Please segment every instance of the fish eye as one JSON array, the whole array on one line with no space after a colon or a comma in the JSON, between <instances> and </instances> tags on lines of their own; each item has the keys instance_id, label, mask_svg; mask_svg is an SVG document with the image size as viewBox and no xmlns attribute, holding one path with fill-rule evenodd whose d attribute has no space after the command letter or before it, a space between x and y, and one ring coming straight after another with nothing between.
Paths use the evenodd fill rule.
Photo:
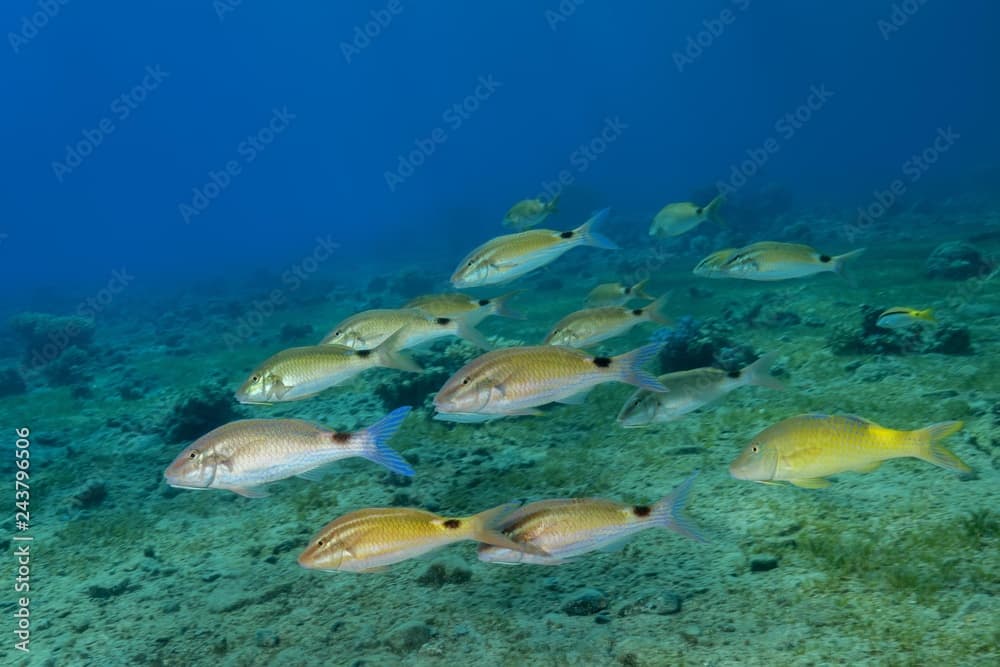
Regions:
<instances>
[{"instance_id":1,"label":"fish eye","mask_svg":"<svg viewBox=\"0 0 1000 667\"><path fill-rule=\"evenodd\" d=\"M753 445L751 448L751 452L754 453L758 453L759 451L759 446L757 445Z\"/></svg>"},{"instance_id":2,"label":"fish eye","mask_svg":"<svg viewBox=\"0 0 1000 667\"><path fill-rule=\"evenodd\" d=\"M325 544L325 540L321 538L322 539L317 540L316 545L317 547L321 547Z\"/></svg>"},{"instance_id":3,"label":"fish eye","mask_svg":"<svg viewBox=\"0 0 1000 667\"><path fill-rule=\"evenodd\" d=\"M466 376L467 377L463 378L462 383L463 385L467 385L471 381L470 377Z\"/></svg>"},{"instance_id":4,"label":"fish eye","mask_svg":"<svg viewBox=\"0 0 1000 667\"><path fill-rule=\"evenodd\" d=\"M258 383L261 379L261 376L256 374L251 377L250 382L256 384L254 383Z\"/></svg>"},{"instance_id":5,"label":"fish eye","mask_svg":"<svg viewBox=\"0 0 1000 667\"><path fill-rule=\"evenodd\" d=\"M200 456L200 451L196 449L193 449L189 454L189 459L194 459Z\"/></svg>"}]
</instances>

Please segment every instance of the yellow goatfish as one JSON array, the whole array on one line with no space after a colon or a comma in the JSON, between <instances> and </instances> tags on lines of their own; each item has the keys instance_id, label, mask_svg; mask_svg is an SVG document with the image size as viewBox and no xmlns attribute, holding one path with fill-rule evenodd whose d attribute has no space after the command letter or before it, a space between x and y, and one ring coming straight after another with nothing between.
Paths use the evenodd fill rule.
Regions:
<instances>
[{"instance_id":1,"label":"yellow goatfish","mask_svg":"<svg viewBox=\"0 0 1000 667\"><path fill-rule=\"evenodd\" d=\"M490 343L467 320L471 313L456 317L435 317L418 308L378 309L364 311L342 320L321 341L322 345L337 344L356 349L369 349L379 345L393 334L397 334L397 349L406 349L425 344L442 337L456 336L482 349L491 349Z\"/></svg>"},{"instance_id":2,"label":"yellow goatfish","mask_svg":"<svg viewBox=\"0 0 1000 667\"><path fill-rule=\"evenodd\" d=\"M387 444L412 408L404 405L368 428L355 432L339 432L300 419L252 419L235 421L214 429L183 450L166 470L164 476L170 486L188 489L223 489L248 497L266 497L265 485L294 476L314 480L322 476L322 468L332 462L351 457L362 457L379 464L398 474L412 477L413 469Z\"/></svg>"},{"instance_id":3,"label":"yellow goatfish","mask_svg":"<svg viewBox=\"0 0 1000 667\"><path fill-rule=\"evenodd\" d=\"M264 404L304 399L331 387L343 384L360 373L371 368L381 367L419 373L422 369L414 361L396 350L398 340L394 334L377 347L369 350L357 350L339 345L321 345L290 348L273 355L258 366L236 392L236 399L243 404Z\"/></svg>"},{"instance_id":4,"label":"yellow goatfish","mask_svg":"<svg viewBox=\"0 0 1000 667\"><path fill-rule=\"evenodd\" d=\"M730 466L731 475L738 479L762 482L783 481L805 488L824 488L831 484L825 477L848 471L866 473L875 470L883 461L896 458L915 457L953 471L970 472L971 468L938 442L961 429L963 425L960 421L941 422L916 431L902 431L886 428L860 417L845 415L806 414L783 420L759 433Z\"/></svg>"},{"instance_id":5,"label":"yellow goatfish","mask_svg":"<svg viewBox=\"0 0 1000 667\"><path fill-rule=\"evenodd\" d=\"M894 307L888 309L879 315L876 324L879 328L896 329L905 328L915 324L936 326L938 323L934 316L932 309L919 310L903 307Z\"/></svg>"},{"instance_id":6,"label":"yellow goatfish","mask_svg":"<svg viewBox=\"0 0 1000 667\"><path fill-rule=\"evenodd\" d=\"M505 215L503 221L503 225L522 231L540 224L551 214L558 212L557 206L559 195L557 194L551 201L545 202L540 199L528 199L517 202Z\"/></svg>"},{"instance_id":7,"label":"yellow goatfish","mask_svg":"<svg viewBox=\"0 0 1000 667\"><path fill-rule=\"evenodd\" d=\"M624 306L632 299L651 299L655 298L642 291L649 279L644 279L631 286L626 286L618 282L601 284L593 289L586 298L585 305L589 307L616 306Z\"/></svg>"},{"instance_id":8,"label":"yellow goatfish","mask_svg":"<svg viewBox=\"0 0 1000 667\"><path fill-rule=\"evenodd\" d=\"M657 391L667 390L653 376L641 368L657 355L665 343L657 342L614 357L596 357L579 350L563 346L549 345L505 348L487 353L473 360L457 371L438 392L433 402L438 412L434 419L470 423L481 422L502 417L542 414L535 408L553 402L579 404L593 387L606 382L623 382Z\"/></svg>"},{"instance_id":9,"label":"yellow goatfish","mask_svg":"<svg viewBox=\"0 0 1000 667\"><path fill-rule=\"evenodd\" d=\"M321 529L298 558L299 565L309 569L360 572L378 571L390 565L407 560L456 542L468 540L483 542L514 550L528 549L540 553L531 547L517 544L494 528L495 524L517 507L517 503L509 503L467 518L446 518L423 510L410 508L371 508L354 511L336 519Z\"/></svg>"},{"instance_id":10,"label":"yellow goatfish","mask_svg":"<svg viewBox=\"0 0 1000 667\"><path fill-rule=\"evenodd\" d=\"M726 261L712 267L713 277L721 277L761 281L776 281L804 277L826 272L834 272L843 276L846 263L862 254L866 249L862 248L837 256L824 254L807 245L778 242L758 242L737 250Z\"/></svg>"},{"instance_id":11,"label":"yellow goatfish","mask_svg":"<svg viewBox=\"0 0 1000 667\"><path fill-rule=\"evenodd\" d=\"M672 203L665 206L657 213L652 222L649 232L649 236L678 236L696 227L706 220L711 220L722 225L726 224L718 211L724 200L721 194L713 199L709 204L702 206L689 202Z\"/></svg>"},{"instance_id":12,"label":"yellow goatfish","mask_svg":"<svg viewBox=\"0 0 1000 667\"><path fill-rule=\"evenodd\" d=\"M639 324L650 322L667 325L672 322L662 313L669 296L665 295L645 307L632 309L621 306L610 306L586 309L574 312L561 319L546 336L542 344L550 345L564 345L577 348L585 348L626 333Z\"/></svg>"},{"instance_id":13,"label":"yellow goatfish","mask_svg":"<svg viewBox=\"0 0 1000 667\"><path fill-rule=\"evenodd\" d=\"M590 246L608 249L618 249L617 245L595 230L608 217L609 209L603 209L577 229L562 232L544 229L527 231L498 237L478 247L463 259L450 279L455 288L467 288L508 282L529 273L550 263L572 248L579 246Z\"/></svg>"},{"instance_id":14,"label":"yellow goatfish","mask_svg":"<svg viewBox=\"0 0 1000 667\"><path fill-rule=\"evenodd\" d=\"M649 528L665 528L698 541L706 541L697 529L681 514L697 472L695 472L671 493L653 505L630 505L598 498L561 499L547 500L527 504L505 518L500 525L500 530L517 544L536 548L540 552L508 548L501 545L481 544L478 550L479 560L492 563L555 565L565 563L577 556L596 550L614 550L640 532Z\"/></svg>"},{"instance_id":15,"label":"yellow goatfish","mask_svg":"<svg viewBox=\"0 0 1000 667\"><path fill-rule=\"evenodd\" d=\"M451 318L462 317L468 326L474 326L488 316L493 315L515 319L524 319L523 315L509 308L508 301L521 292L521 289L506 294L490 298L477 298L458 292L439 294L430 294L417 297L405 304L403 308L417 308L434 317L444 317Z\"/></svg>"}]
</instances>

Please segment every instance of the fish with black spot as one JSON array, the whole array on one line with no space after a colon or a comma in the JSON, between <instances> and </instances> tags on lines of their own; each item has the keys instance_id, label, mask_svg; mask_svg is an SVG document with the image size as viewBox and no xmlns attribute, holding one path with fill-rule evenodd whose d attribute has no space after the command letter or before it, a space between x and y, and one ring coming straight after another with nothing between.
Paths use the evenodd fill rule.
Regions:
<instances>
[{"instance_id":1,"label":"fish with black spot","mask_svg":"<svg viewBox=\"0 0 1000 667\"><path fill-rule=\"evenodd\" d=\"M618 249L618 246L596 230L606 220L610 209L605 209L594 215L584 224L573 230L561 231L542 229L535 229L497 237L476 248L465 257L453 273L451 280L453 286L460 289L508 282L549 264L573 248L580 246L589 246L607 249Z\"/></svg>"},{"instance_id":2,"label":"fish with black spot","mask_svg":"<svg viewBox=\"0 0 1000 667\"><path fill-rule=\"evenodd\" d=\"M164 472L165 479L170 486L187 489L217 489L228 490L246 497L262 497L267 495L265 485L294 476L315 481L322 475L327 465L346 458L361 457L379 464L398 474L412 476L413 470L400 455L387 444L412 408L405 406L395 410L377 423L356 432L340 432L301 419L250 419L231 422L209 432L184 449Z\"/></svg>"},{"instance_id":3,"label":"fish with black spot","mask_svg":"<svg viewBox=\"0 0 1000 667\"><path fill-rule=\"evenodd\" d=\"M256 367L238 389L234 397L242 404L266 404L299 400L313 396L329 388L343 384L366 370L373 368L389 368L411 372L419 372L423 369L411 359L397 350L398 336L394 334L372 349L354 349L340 345L321 345L290 348L273 355Z\"/></svg>"},{"instance_id":4,"label":"fish with black spot","mask_svg":"<svg viewBox=\"0 0 1000 667\"><path fill-rule=\"evenodd\" d=\"M827 272L831 272L844 276L847 263L864 253L864 247L840 255L832 256L821 252L807 245L767 241L757 243L732 251L727 250L714 253L700 263L695 269L695 274L716 278L729 278L759 281L776 281L799 278Z\"/></svg>"},{"instance_id":5,"label":"fish with black spot","mask_svg":"<svg viewBox=\"0 0 1000 667\"><path fill-rule=\"evenodd\" d=\"M454 316L438 316L430 314L419 308L403 308L399 309L374 309L355 314L339 322L321 341L321 345L341 345L355 349L368 349L378 346L395 333L397 351L425 345L440 338L452 336L459 337L482 349L490 349L491 345L479 331L475 329L471 320L476 315L472 312Z\"/></svg>"},{"instance_id":6,"label":"fish with black spot","mask_svg":"<svg viewBox=\"0 0 1000 667\"><path fill-rule=\"evenodd\" d=\"M435 395L436 420L476 423L509 416L539 415L538 407L555 402L574 405L582 403L587 393L597 385L609 382L622 382L657 392L667 391L665 387L642 367L654 359L665 343L656 342L614 357L595 356L574 348L556 345L546 345L506 348L489 352L474 359L456 372Z\"/></svg>"},{"instance_id":7,"label":"fish with black spot","mask_svg":"<svg viewBox=\"0 0 1000 667\"><path fill-rule=\"evenodd\" d=\"M449 518L416 508L367 508L348 513L334 520L321 529L298 558L299 565L308 569L332 571L373 572L460 541L476 541L516 551L525 550L540 553L534 546L518 544L497 530L496 526L505 516L518 507L518 503L508 503L469 517Z\"/></svg>"},{"instance_id":8,"label":"fish with black spot","mask_svg":"<svg viewBox=\"0 0 1000 667\"><path fill-rule=\"evenodd\" d=\"M565 563L581 555L597 550L612 551L621 547L638 533L650 528L664 528L698 541L706 541L699 530L681 513L698 472L694 472L672 492L653 505L631 505L599 498L550 499L527 504L506 517L499 527L502 532L523 548L511 549L496 545L481 545L478 550L479 560L492 563L554 565ZM535 547L535 552L522 547Z\"/></svg>"}]
</instances>

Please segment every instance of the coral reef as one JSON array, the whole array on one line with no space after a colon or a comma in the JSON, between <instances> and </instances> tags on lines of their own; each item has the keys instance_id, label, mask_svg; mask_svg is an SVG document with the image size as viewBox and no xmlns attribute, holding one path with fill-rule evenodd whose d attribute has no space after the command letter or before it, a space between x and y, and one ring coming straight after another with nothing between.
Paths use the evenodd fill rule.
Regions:
<instances>
[{"instance_id":1,"label":"coral reef","mask_svg":"<svg viewBox=\"0 0 1000 667\"><path fill-rule=\"evenodd\" d=\"M231 390L220 384L202 384L190 394L182 397L175 402L162 422L166 442L174 443L192 440L225 423L240 418L235 406Z\"/></svg>"},{"instance_id":2,"label":"coral reef","mask_svg":"<svg viewBox=\"0 0 1000 667\"><path fill-rule=\"evenodd\" d=\"M19 395L26 393L26 385L20 373L15 368L5 368L0 370L0 398L7 396Z\"/></svg>"},{"instance_id":3,"label":"coral reef","mask_svg":"<svg viewBox=\"0 0 1000 667\"><path fill-rule=\"evenodd\" d=\"M13 315L8 322L9 326L22 342L25 348L24 360L29 363L35 363L36 355L46 361L51 361L71 347L86 347L91 344L94 334L94 324L92 320L78 316L63 316L34 312L24 312Z\"/></svg>"},{"instance_id":4,"label":"coral reef","mask_svg":"<svg viewBox=\"0 0 1000 667\"><path fill-rule=\"evenodd\" d=\"M951 280L962 280L984 275L990 271L990 265L975 246L959 241L950 241L937 246L925 262L925 272L930 277Z\"/></svg>"}]
</instances>

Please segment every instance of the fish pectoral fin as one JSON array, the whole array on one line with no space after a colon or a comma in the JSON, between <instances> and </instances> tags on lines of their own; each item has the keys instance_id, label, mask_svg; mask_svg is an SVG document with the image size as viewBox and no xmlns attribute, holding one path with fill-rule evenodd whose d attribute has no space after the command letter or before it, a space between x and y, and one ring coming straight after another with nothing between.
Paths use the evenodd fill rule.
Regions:
<instances>
[{"instance_id":1,"label":"fish pectoral fin","mask_svg":"<svg viewBox=\"0 0 1000 667\"><path fill-rule=\"evenodd\" d=\"M270 494L265 487L261 486L259 487L229 487L229 490L242 496L248 498L260 498L269 496Z\"/></svg>"},{"instance_id":2,"label":"fish pectoral fin","mask_svg":"<svg viewBox=\"0 0 1000 667\"><path fill-rule=\"evenodd\" d=\"M882 462L880 461L876 461L861 465L851 468L852 472L861 473L861 474L873 472L879 468Z\"/></svg>"},{"instance_id":3,"label":"fish pectoral fin","mask_svg":"<svg viewBox=\"0 0 1000 667\"><path fill-rule=\"evenodd\" d=\"M823 478L804 478L800 479L792 479L786 480L791 484L801 488L815 489L826 488L830 486L831 482Z\"/></svg>"},{"instance_id":4,"label":"fish pectoral fin","mask_svg":"<svg viewBox=\"0 0 1000 667\"><path fill-rule=\"evenodd\" d=\"M568 405L580 405L584 403L588 394L590 393L591 389L587 389L556 401L558 403Z\"/></svg>"},{"instance_id":5,"label":"fish pectoral fin","mask_svg":"<svg viewBox=\"0 0 1000 667\"><path fill-rule=\"evenodd\" d=\"M387 566L378 566L357 570L358 573L366 573L364 574L373 573L380 573L385 572L390 568Z\"/></svg>"}]
</instances>

